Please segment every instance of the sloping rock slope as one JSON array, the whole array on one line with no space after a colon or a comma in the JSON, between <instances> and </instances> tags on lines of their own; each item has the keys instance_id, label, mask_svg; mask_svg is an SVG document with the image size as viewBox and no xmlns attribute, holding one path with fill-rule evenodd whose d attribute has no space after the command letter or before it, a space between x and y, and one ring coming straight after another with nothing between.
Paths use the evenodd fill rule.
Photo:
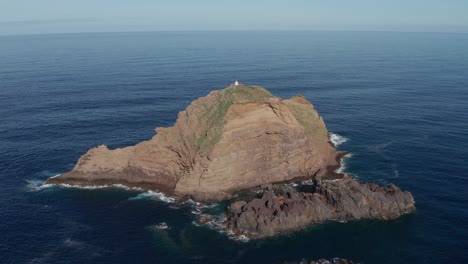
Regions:
<instances>
[{"instance_id":1,"label":"sloping rock slope","mask_svg":"<svg viewBox=\"0 0 468 264\"><path fill-rule=\"evenodd\" d=\"M178 115L177 123L172 127L156 129L157 134L151 139L133 146L111 150L104 145L91 149L80 158L73 170L60 176L49 179L47 183L63 183L85 185L114 184L118 183L152 189L156 189L180 196L189 196L197 200L220 200L228 198L236 191L265 184L274 183L315 176L319 177L326 171L327 167L336 165L336 154L334 146L328 142L328 133L322 118L306 99L298 96L285 100L273 96L269 91L257 86L232 85L224 89L211 92L208 96L197 99Z\"/></svg>"}]
</instances>

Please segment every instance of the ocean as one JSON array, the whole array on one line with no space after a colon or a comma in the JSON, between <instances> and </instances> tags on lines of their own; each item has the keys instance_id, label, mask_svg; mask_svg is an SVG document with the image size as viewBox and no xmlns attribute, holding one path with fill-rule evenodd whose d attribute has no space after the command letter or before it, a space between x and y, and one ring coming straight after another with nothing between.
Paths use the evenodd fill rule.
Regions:
<instances>
[{"instance_id":1,"label":"ocean","mask_svg":"<svg viewBox=\"0 0 468 264\"><path fill-rule=\"evenodd\" d=\"M310 259L341 257L363 263L468 263L468 34L373 32L254 32L161 32L0 36L0 263L280 263ZM330 222L290 235L257 241L235 240L218 228L195 225L194 221L199 211L222 212L222 204L213 204L194 210L190 204L174 205L169 198L158 193L120 187L83 189L64 186L44 186L43 182L49 177L71 170L78 158L90 148L103 144L113 148L128 146L152 138L156 127L173 126L179 112L194 100L216 89L224 88L236 80L248 84L262 85L278 97L288 98L295 95L304 95L322 115L330 132L341 142L339 149L349 152L342 170L358 179L383 185L393 183L415 195L417 211L393 221Z\"/></svg>"}]
</instances>

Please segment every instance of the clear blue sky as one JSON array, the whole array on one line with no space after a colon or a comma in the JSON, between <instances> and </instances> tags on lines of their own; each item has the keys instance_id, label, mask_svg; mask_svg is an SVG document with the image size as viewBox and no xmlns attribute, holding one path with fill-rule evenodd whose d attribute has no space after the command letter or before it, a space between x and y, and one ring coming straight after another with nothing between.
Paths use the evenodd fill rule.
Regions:
<instances>
[{"instance_id":1,"label":"clear blue sky","mask_svg":"<svg viewBox=\"0 0 468 264\"><path fill-rule=\"evenodd\" d=\"M0 35L85 32L148 31L197 30L356 30L415 31L468 32L468 0L229 0L126 0L0 0Z\"/></svg>"}]
</instances>

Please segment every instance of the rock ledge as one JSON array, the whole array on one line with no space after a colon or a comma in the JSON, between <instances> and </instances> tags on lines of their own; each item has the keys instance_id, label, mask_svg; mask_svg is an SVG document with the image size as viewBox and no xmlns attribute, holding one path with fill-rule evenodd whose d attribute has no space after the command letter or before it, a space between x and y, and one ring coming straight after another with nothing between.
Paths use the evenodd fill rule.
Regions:
<instances>
[{"instance_id":1,"label":"rock ledge","mask_svg":"<svg viewBox=\"0 0 468 264\"><path fill-rule=\"evenodd\" d=\"M379 219L386 220L395 219L404 214L410 213L415 210L415 204L412 194L402 191L392 184L385 188L369 183L360 183L352 179L347 179L327 181L314 180L312 185L306 191L299 191L292 187L281 186L269 187L265 189L261 197L248 200L242 200L234 202L227 208L227 226L237 233L253 238L264 238L300 230L309 226L327 221L337 221L367 219Z\"/></svg>"}]
</instances>

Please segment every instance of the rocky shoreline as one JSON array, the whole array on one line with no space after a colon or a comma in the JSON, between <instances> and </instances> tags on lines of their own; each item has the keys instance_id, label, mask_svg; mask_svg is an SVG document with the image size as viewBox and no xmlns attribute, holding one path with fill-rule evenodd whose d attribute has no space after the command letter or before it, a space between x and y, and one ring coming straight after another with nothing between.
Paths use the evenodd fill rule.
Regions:
<instances>
[{"instance_id":1,"label":"rocky shoreline","mask_svg":"<svg viewBox=\"0 0 468 264\"><path fill-rule=\"evenodd\" d=\"M398 187L392 184L385 188L371 183L360 183L350 177L337 180L313 180L313 184L300 191L293 187L284 185L266 186L257 198L239 200L231 203L227 209L227 227L240 235L244 235L250 238L256 239L269 237L294 232L310 226L328 221L343 221L365 219L371 219L392 220L415 210L415 204L413 196L408 192L401 191Z\"/></svg>"}]
</instances>

